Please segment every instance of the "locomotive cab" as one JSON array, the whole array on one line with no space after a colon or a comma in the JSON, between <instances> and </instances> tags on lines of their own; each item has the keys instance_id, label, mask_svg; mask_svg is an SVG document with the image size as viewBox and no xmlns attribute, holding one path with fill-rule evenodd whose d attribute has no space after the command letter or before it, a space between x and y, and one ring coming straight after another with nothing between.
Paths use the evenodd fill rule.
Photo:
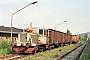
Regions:
<instances>
[{"instance_id":1,"label":"locomotive cab","mask_svg":"<svg viewBox=\"0 0 90 60\"><path fill-rule=\"evenodd\" d=\"M47 42L47 30L45 29L39 29L38 33L39 35L38 44L46 44Z\"/></svg>"}]
</instances>

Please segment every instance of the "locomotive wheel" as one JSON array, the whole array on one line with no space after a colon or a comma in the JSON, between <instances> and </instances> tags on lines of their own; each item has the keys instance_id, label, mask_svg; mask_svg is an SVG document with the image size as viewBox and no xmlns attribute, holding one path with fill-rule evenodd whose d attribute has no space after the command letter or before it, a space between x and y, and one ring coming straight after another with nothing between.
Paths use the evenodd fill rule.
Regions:
<instances>
[{"instance_id":1,"label":"locomotive wheel","mask_svg":"<svg viewBox=\"0 0 90 60\"><path fill-rule=\"evenodd\" d=\"M26 43L26 47L29 47L29 43Z\"/></svg>"},{"instance_id":2,"label":"locomotive wheel","mask_svg":"<svg viewBox=\"0 0 90 60\"><path fill-rule=\"evenodd\" d=\"M37 54L35 53L37 52L35 48L33 52L32 50L32 54Z\"/></svg>"}]
</instances>

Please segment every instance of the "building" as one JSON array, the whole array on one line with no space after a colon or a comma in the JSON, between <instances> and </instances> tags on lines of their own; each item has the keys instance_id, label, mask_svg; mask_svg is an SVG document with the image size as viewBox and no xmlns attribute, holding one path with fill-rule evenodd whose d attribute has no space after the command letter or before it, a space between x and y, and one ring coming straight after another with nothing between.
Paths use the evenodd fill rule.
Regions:
<instances>
[{"instance_id":1,"label":"building","mask_svg":"<svg viewBox=\"0 0 90 60\"><path fill-rule=\"evenodd\" d=\"M90 42L90 33L86 35L89 37L87 37L87 41L88 39Z\"/></svg>"},{"instance_id":2,"label":"building","mask_svg":"<svg viewBox=\"0 0 90 60\"><path fill-rule=\"evenodd\" d=\"M0 41L3 40L9 40L10 42L11 34L11 28L9 27L0 26ZM24 31L22 30L24 29L21 29L13 27L12 36L13 39L17 38L19 33Z\"/></svg>"}]
</instances>

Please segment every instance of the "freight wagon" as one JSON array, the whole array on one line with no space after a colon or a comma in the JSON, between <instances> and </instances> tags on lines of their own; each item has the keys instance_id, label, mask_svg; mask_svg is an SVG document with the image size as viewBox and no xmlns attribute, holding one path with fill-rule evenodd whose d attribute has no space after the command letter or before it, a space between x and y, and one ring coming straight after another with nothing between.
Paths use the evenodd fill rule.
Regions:
<instances>
[{"instance_id":1,"label":"freight wagon","mask_svg":"<svg viewBox=\"0 0 90 60\"><path fill-rule=\"evenodd\" d=\"M15 52L20 53L36 53L38 51L44 51L45 49L49 49L53 48L58 47L63 44L67 44L65 43L70 44L72 42L72 38L71 40L72 35L65 33L52 29L47 29L38 27L34 27L31 29L32 28L28 28L25 30L27 31L19 34L18 35L18 39L14 40L14 42L12 44L12 48Z\"/></svg>"}]
</instances>

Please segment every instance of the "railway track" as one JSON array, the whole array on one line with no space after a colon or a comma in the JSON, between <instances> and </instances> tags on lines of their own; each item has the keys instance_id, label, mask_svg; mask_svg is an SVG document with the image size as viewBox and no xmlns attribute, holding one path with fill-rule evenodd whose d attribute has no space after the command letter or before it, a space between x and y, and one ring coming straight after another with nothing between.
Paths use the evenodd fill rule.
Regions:
<instances>
[{"instance_id":1,"label":"railway track","mask_svg":"<svg viewBox=\"0 0 90 60\"><path fill-rule=\"evenodd\" d=\"M34 54L8 54L10 55L2 56L1 55L0 60L21 60L25 58L28 58ZM49 50L44 51L47 52ZM38 53L40 53L39 51ZM36 55L35 53L34 55Z\"/></svg>"},{"instance_id":2,"label":"railway track","mask_svg":"<svg viewBox=\"0 0 90 60\"><path fill-rule=\"evenodd\" d=\"M65 53L59 57L54 59L55 60L78 60L81 55L83 51L86 46L87 42L83 44L81 44L77 47Z\"/></svg>"},{"instance_id":3,"label":"railway track","mask_svg":"<svg viewBox=\"0 0 90 60\"><path fill-rule=\"evenodd\" d=\"M0 60L20 60L31 56L31 54L24 55L12 54L8 54L10 55L0 57Z\"/></svg>"},{"instance_id":4,"label":"railway track","mask_svg":"<svg viewBox=\"0 0 90 60\"><path fill-rule=\"evenodd\" d=\"M18 54L9 54L5 56L1 56L0 59L1 60L2 60L13 57L18 56Z\"/></svg>"}]
</instances>

